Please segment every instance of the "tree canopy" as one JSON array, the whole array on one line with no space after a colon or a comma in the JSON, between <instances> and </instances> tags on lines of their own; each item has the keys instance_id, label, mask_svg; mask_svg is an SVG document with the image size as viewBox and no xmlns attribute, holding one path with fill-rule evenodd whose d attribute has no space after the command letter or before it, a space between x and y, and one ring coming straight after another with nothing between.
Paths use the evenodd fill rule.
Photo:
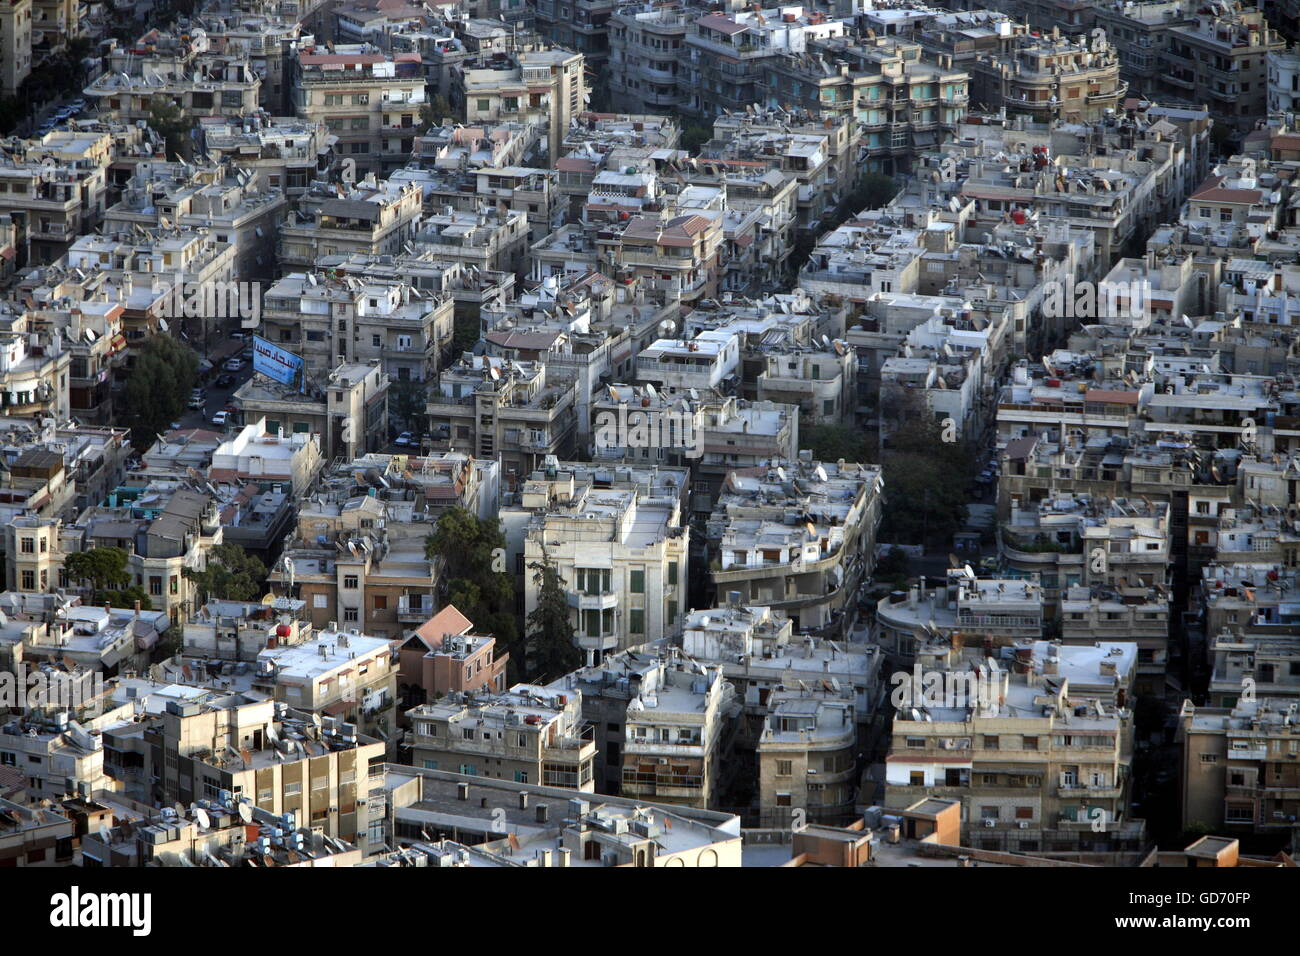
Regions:
<instances>
[{"instance_id":1,"label":"tree canopy","mask_svg":"<svg viewBox=\"0 0 1300 956\"><path fill-rule=\"evenodd\" d=\"M211 599L242 601L252 601L260 599L265 592L266 566L256 556L248 554L242 546L236 543L224 543L215 546L209 551L205 569L200 571L187 568L182 572L186 578L195 582L198 590L198 601L201 605Z\"/></svg>"},{"instance_id":2,"label":"tree canopy","mask_svg":"<svg viewBox=\"0 0 1300 956\"><path fill-rule=\"evenodd\" d=\"M156 437L184 414L189 395L197 380L199 359L193 349L167 334L154 334L140 351L128 376L124 393L125 422L131 428L133 444L138 448L147 448L155 441Z\"/></svg>"},{"instance_id":3,"label":"tree canopy","mask_svg":"<svg viewBox=\"0 0 1300 956\"><path fill-rule=\"evenodd\" d=\"M504 567L505 539L498 521L481 519L464 508L454 507L443 512L433 532L426 540L426 556L432 561L442 561L447 601L455 606L472 621L478 631L492 634L511 654L511 668L524 667L525 653L518 643L514 580Z\"/></svg>"},{"instance_id":4,"label":"tree canopy","mask_svg":"<svg viewBox=\"0 0 1300 956\"><path fill-rule=\"evenodd\" d=\"M138 586L131 584L131 575L128 569L128 556L125 550L114 547L101 547L68 554L64 561L64 568L69 580L89 583L92 592L91 602L96 605L110 605L116 607L132 607L137 600L143 610L152 610L152 603L148 594Z\"/></svg>"},{"instance_id":5,"label":"tree canopy","mask_svg":"<svg viewBox=\"0 0 1300 956\"><path fill-rule=\"evenodd\" d=\"M156 95L149 100L149 125L164 138L168 159L173 161L179 156L188 156L191 147L190 135L197 121L187 114L171 97Z\"/></svg>"},{"instance_id":6,"label":"tree canopy","mask_svg":"<svg viewBox=\"0 0 1300 956\"><path fill-rule=\"evenodd\" d=\"M562 577L544 548L542 561L530 565L538 591L538 604L527 618L527 672L530 680L535 681L554 679L585 664L585 655L574 643L574 629L572 625Z\"/></svg>"}]
</instances>

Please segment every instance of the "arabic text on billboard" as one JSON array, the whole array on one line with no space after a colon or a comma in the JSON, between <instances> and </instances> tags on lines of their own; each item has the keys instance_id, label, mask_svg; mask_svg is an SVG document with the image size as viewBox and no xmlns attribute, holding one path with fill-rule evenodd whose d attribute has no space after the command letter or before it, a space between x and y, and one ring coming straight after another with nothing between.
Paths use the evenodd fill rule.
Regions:
<instances>
[{"instance_id":1,"label":"arabic text on billboard","mask_svg":"<svg viewBox=\"0 0 1300 956\"><path fill-rule=\"evenodd\" d=\"M276 346L263 338L255 336L253 344L253 369L283 384L291 386L300 386L304 362L302 358Z\"/></svg>"}]
</instances>

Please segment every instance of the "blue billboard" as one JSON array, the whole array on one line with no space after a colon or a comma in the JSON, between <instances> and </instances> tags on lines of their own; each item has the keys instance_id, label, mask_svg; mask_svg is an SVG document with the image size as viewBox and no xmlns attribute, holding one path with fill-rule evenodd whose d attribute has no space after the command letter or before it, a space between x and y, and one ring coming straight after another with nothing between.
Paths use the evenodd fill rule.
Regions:
<instances>
[{"instance_id":1,"label":"blue billboard","mask_svg":"<svg viewBox=\"0 0 1300 956\"><path fill-rule=\"evenodd\" d=\"M305 392L305 386L303 372L305 363L301 357L285 350L258 336L253 336L253 370L284 384Z\"/></svg>"}]
</instances>

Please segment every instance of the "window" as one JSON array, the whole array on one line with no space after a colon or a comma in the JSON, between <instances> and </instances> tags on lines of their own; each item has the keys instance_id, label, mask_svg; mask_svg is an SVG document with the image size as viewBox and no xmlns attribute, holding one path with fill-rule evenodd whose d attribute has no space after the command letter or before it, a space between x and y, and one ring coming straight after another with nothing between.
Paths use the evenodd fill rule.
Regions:
<instances>
[{"instance_id":1,"label":"window","mask_svg":"<svg viewBox=\"0 0 1300 956\"><path fill-rule=\"evenodd\" d=\"M777 776L787 777L792 775L793 769L792 760L778 760L776 770Z\"/></svg>"},{"instance_id":2,"label":"window","mask_svg":"<svg viewBox=\"0 0 1300 956\"><path fill-rule=\"evenodd\" d=\"M301 782L296 782L294 783L285 783L283 790L285 796L301 795L302 786Z\"/></svg>"},{"instance_id":3,"label":"window","mask_svg":"<svg viewBox=\"0 0 1300 956\"><path fill-rule=\"evenodd\" d=\"M21 538L21 552L25 554L30 554L34 553L34 539L30 538Z\"/></svg>"},{"instance_id":4,"label":"window","mask_svg":"<svg viewBox=\"0 0 1300 956\"><path fill-rule=\"evenodd\" d=\"M1021 820L1029 820L1033 818L1033 808L1028 806L1020 806L1015 808L1015 818Z\"/></svg>"},{"instance_id":5,"label":"window","mask_svg":"<svg viewBox=\"0 0 1300 956\"><path fill-rule=\"evenodd\" d=\"M990 750L998 750L1000 741L998 736L994 735L984 735L984 748Z\"/></svg>"},{"instance_id":6,"label":"window","mask_svg":"<svg viewBox=\"0 0 1300 956\"><path fill-rule=\"evenodd\" d=\"M1039 738L1036 736L1025 736L1023 739L1023 749L1035 751L1039 749Z\"/></svg>"},{"instance_id":7,"label":"window","mask_svg":"<svg viewBox=\"0 0 1300 956\"><path fill-rule=\"evenodd\" d=\"M491 103L489 99L481 98L477 100L477 108L479 112L488 112L491 108Z\"/></svg>"},{"instance_id":8,"label":"window","mask_svg":"<svg viewBox=\"0 0 1300 956\"><path fill-rule=\"evenodd\" d=\"M24 570L22 573L22 589L26 591L31 591L35 590L35 573L31 570Z\"/></svg>"},{"instance_id":9,"label":"window","mask_svg":"<svg viewBox=\"0 0 1300 956\"><path fill-rule=\"evenodd\" d=\"M925 746L925 737L907 737L905 743L907 748L914 749L923 749Z\"/></svg>"},{"instance_id":10,"label":"window","mask_svg":"<svg viewBox=\"0 0 1300 956\"><path fill-rule=\"evenodd\" d=\"M358 586L358 575L345 575L344 580L344 589L356 589Z\"/></svg>"},{"instance_id":11,"label":"window","mask_svg":"<svg viewBox=\"0 0 1300 956\"><path fill-rule=\"evenodd\" d=\"M630 572L630 592L641 594L645 593L645 574L644 570L634 569Z\"/></svg>"},{"instance_id":12,"label":"window","mask_svg":"<svg viewBox=\"0 0 1300 956\"><path fill-rule=\"evenodd\" d=\"M645 630L645 612L641 609L631 609L629 614L630 628L630 632L634 634L644 634Z\"/></svg>"},{"instance_id":13,"label":"window","mask_svg":"<svg viewBox=\"0 0 1300 956\"><path fill-rule=\"evenodd\" d=\"M1218 759L1218 755L1214 754L1204 753L1200 755L1200 762L1204 765L1212 765L1217 763Z\"/></svg>"},{"instance_id":14,"label":"window","mask_svg":"<svg viewBox=\"0 0 1300 956\"><path fill-rule=\"evenodd\" d=\"M149 580L149 593L152 595L163 595L163 585L161 576L151 576Z\"/></svg>"},{"instance_id":15,"label":"window","mask_svg":"<svg viewBox=\"0 0 1300 956\"><path fill-rule=\"evenodd\" d=\"M525 771L515 771L514 776L514 781L518 783L523 783L525 784L529 782L528 777L528 773Z\"/></svg>"},{"instance_id":16,"label":"window","mask_svg":"<svg viewBox=\"0 0 1300 956\"><path fill-rule=\"evenodd\" d=\"M671 587L677 585L678 581L678 566L676 562L673 562L668 565L668 583Z\"/></svg>"},{"instance_id":17,"label":"window","mask_svg":"<svg viewBox=\"0 0 1300 956\"><path fill-rule=\"evenodd\" d=\"M358 622L358 608L344 608L344 622Z\"/></svg>"},{"instance_id":18,"label":"window","mask_svg":"<svg viewBox=\"0 0 1300 956\"><path fill-rule=\"evenodd\" d=\"M387 610L387 595L376 595L374 598L374 610Z\"/></svg>"}]
</instances>

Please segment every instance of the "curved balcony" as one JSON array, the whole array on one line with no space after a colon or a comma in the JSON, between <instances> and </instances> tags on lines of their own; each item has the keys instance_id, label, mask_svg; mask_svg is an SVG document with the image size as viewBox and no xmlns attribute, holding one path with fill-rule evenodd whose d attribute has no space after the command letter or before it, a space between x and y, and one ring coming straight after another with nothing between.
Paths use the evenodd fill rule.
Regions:
<instances>
[{"instance_id":1,"label":"curved balcony","mask_svg":"<svg viewBox=\"0 0 1300 956\"><path fill-rule=\"evenodd\" d=\"M591 594L584 592L571 591L565 591L568 605L579 610L602 610L615 608L618 603L618 594L612 591Z\"/></svg>"}]
</instances>

